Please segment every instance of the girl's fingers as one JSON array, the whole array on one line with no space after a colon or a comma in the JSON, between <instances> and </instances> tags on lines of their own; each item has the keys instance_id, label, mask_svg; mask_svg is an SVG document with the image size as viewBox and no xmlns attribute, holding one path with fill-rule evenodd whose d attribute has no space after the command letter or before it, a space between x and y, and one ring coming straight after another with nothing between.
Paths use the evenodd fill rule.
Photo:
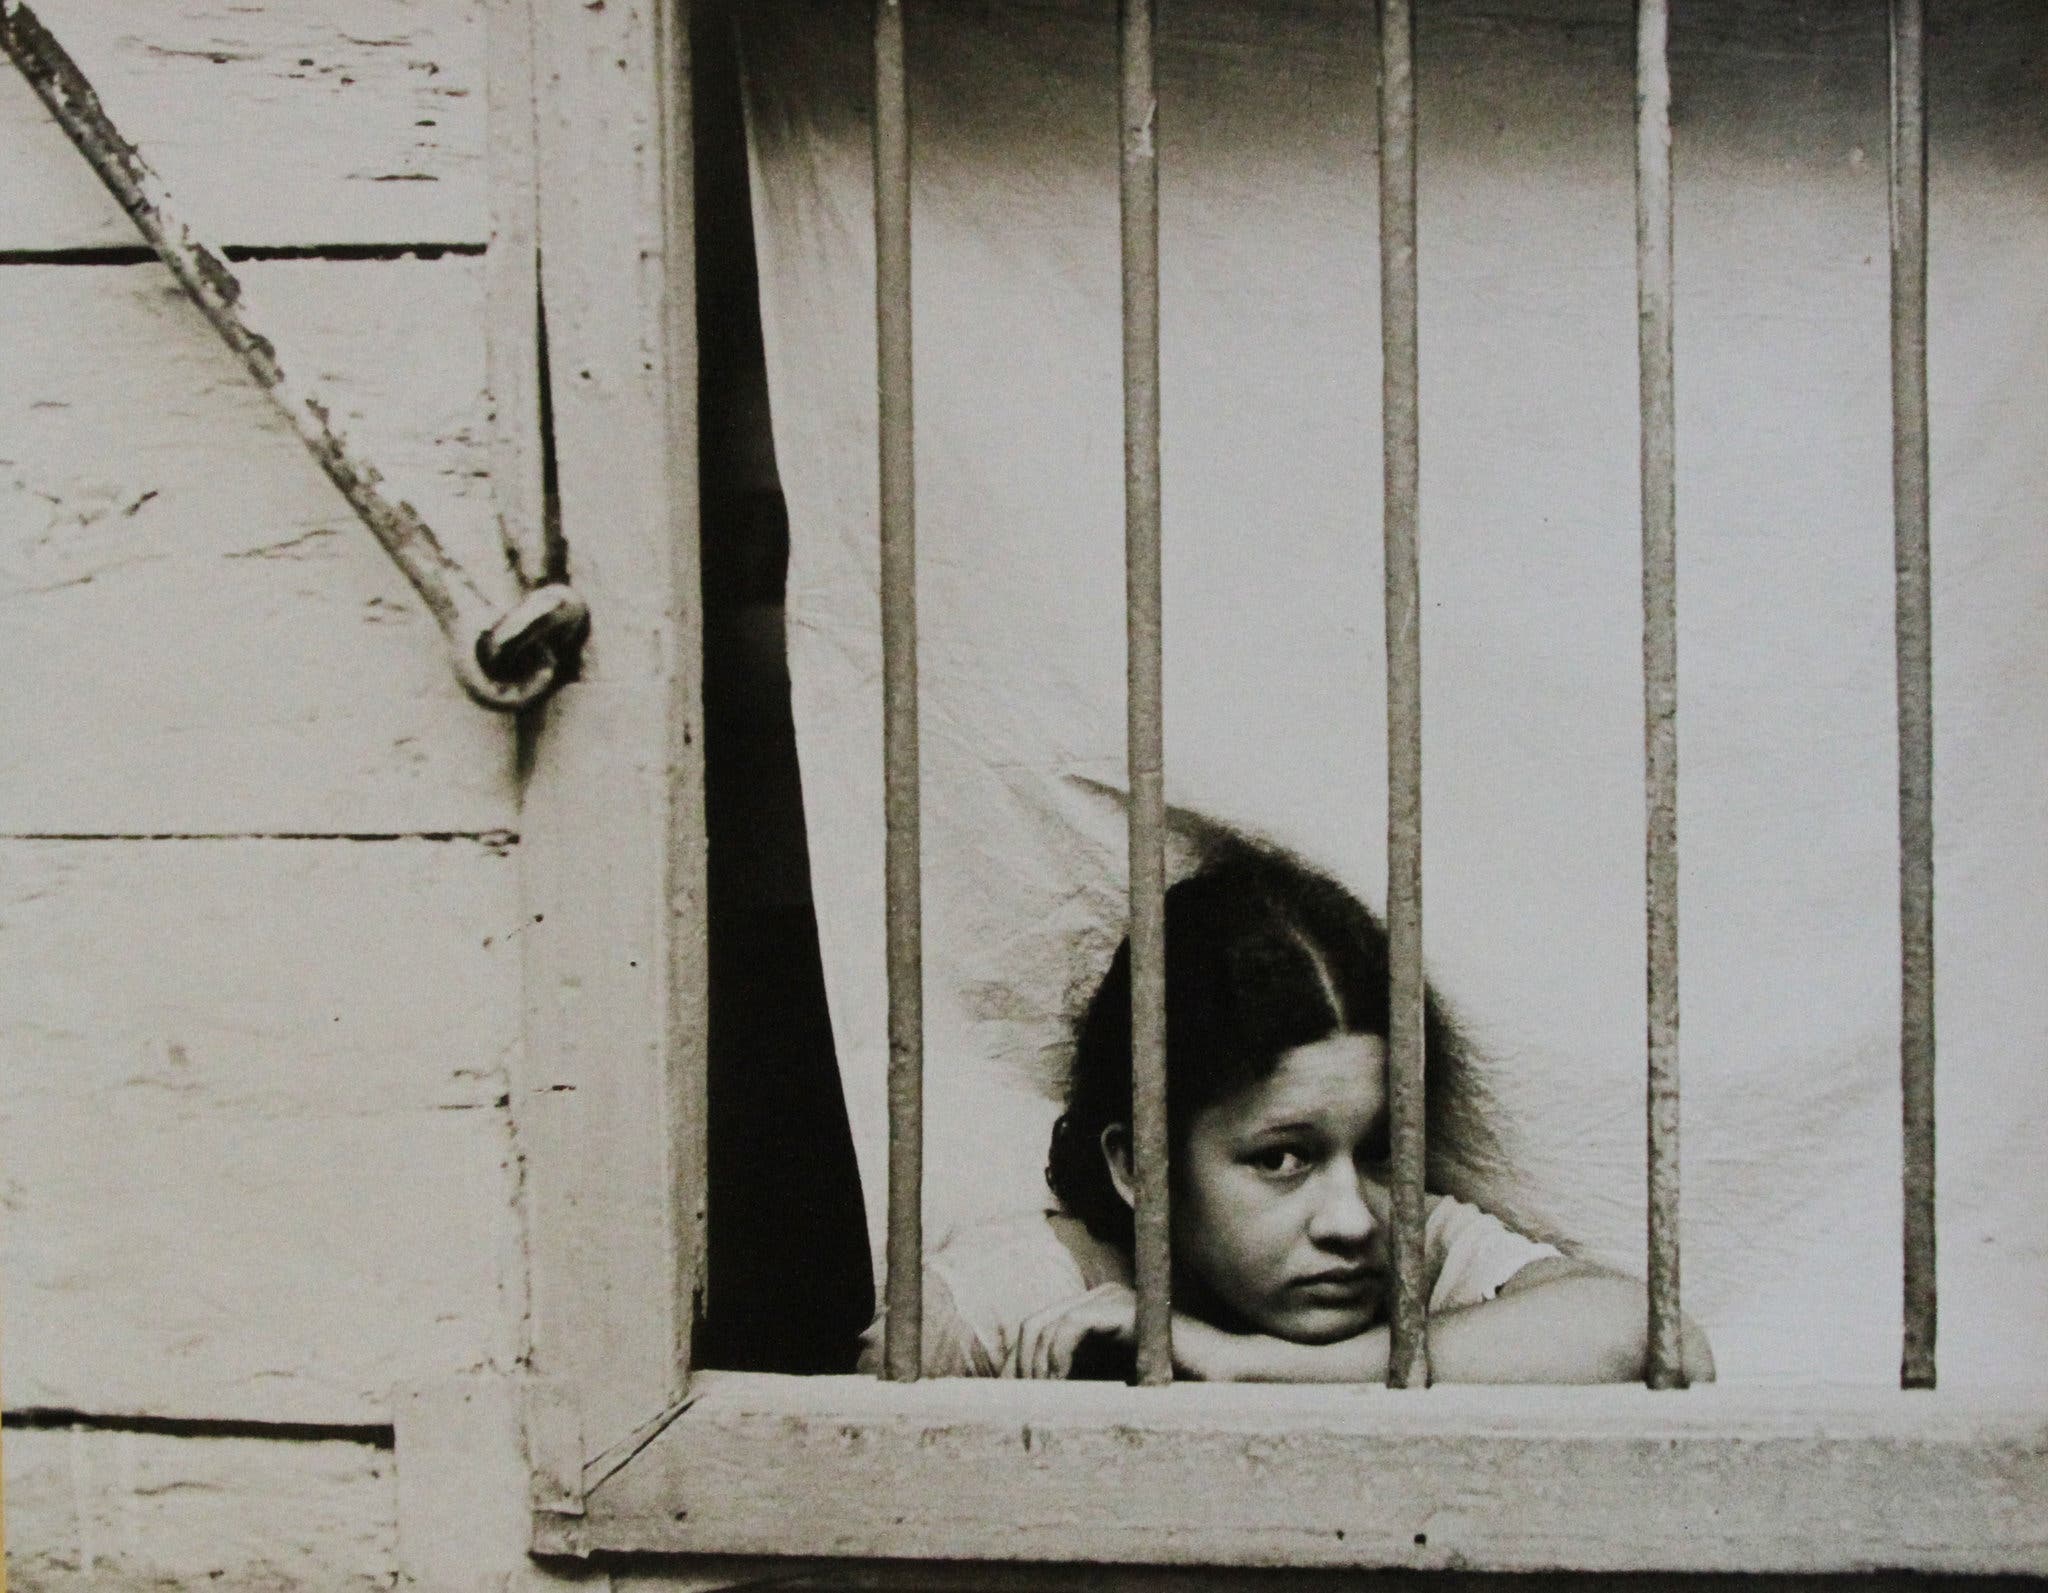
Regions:
<instances>
[{"instance_id":1,"label":"girl's fingers","mask_svg":"<svg viewBox=\"0 0 2048 1593\"><path fill-rule=\"evenodd\" d=\"M1070 1375L1075 1355L1081 1343L1094 1334L1115 1331L1115 1303L1106 1301L1092 1290L1089 1295L1083 1296L1069 1309L1060 1313L1045 1337L1046 1376L1064 1379Z\"/></svg>"},{"instance_id":2,"label":"girl's fingers","mask_svg":"<svg viewBox=\"0 0 2048 1593\"><path fill-rule=\"evenodd\" d=\"M1130 1339L1134 1328L1134 1307L1113 1296L1090 1299L1089 1304L1064 1318L1055 1339L1053 1375L1064 1379L1072 1374L1075 1358L1083 1343L1093 1338Z\"/></svg>"},{"instance_id":3,"label":"girl's fingers","mask_svg":"<svg viewBox=\"0 0 2048 1593\"><path fill-rule=\"evenodd\" d=\"M1133 1331L1135 1298L1126 1286L1107 1283L1073 1299L1029 1317L1020 1325L1017 1358L1020 1375L1036 1378L1064 1378L1069 1375L1076 1352L1083 1341L1095 1334L1127 1339Z\"/></svg>"}]
</instances>

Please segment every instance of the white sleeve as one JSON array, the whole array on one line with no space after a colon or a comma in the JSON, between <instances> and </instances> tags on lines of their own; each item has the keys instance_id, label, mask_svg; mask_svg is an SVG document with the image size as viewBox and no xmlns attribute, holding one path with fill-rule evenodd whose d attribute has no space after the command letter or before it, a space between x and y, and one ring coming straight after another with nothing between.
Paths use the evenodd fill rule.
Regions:
<instances>
[{"instance_id":1,"label":"white sleeve","mask_svg":"<svg viewBox=\"0 0 2048 1593\"><path fill-rule=\"evenodd\" d=\"M1554 1246L1526 1238L1476 1206L1442 1196L1430 1212L1425 1224L1425 1248L1435 1275L1427 1309L1433 1313L1492 1300L1502 1285L1534 1261L1562 1256Z\"/></svg>"},{"instance_id":2,"label":"white sleeve","mask_svg":"<svg viewBox=\"0 0 2048 1593\"><path fill-rule=\"evenodd\" d=\"M957 1305L950 1284L942 1272L927 1263L923 1277L922 1294L921 1375L928 1377L986 1377L998 1375L1000 1360ZM883 1335L886 1316L885 1308L862 1334L858 1370L867 1375L880 1376L883 1369Z\"/></svg>"}]
</instances>

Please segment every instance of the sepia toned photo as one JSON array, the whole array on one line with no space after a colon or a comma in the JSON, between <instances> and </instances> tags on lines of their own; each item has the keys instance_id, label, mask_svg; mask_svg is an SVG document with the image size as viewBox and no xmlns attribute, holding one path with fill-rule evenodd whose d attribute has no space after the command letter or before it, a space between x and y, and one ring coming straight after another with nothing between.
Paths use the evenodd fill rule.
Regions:
<instances>
[{"instance_id":1,"label":"sepia toned photo","mask_svg":"<svg viewBox=\"0 0 2048 1593\"><path fill-rule=\"evenodd\" d=\"M1359 1589L1559 1576L1664 1593L1680 1579L1977 1586L2048 1574L2048 848L2039 799L2048 765L2048 12L2027 0L354 0L0 0L0 521L9 609L0 796L0 1418L8 1577L17 1589Z\"/></svg>"}]
</instances>

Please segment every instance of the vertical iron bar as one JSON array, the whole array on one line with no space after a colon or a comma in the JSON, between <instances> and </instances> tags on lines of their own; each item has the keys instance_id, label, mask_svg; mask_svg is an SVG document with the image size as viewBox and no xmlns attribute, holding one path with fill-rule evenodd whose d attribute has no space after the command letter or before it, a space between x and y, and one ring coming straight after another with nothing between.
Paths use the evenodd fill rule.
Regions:
<instances>
[{"instance_id":1,"label":"vertical iron bar","mask_svg":"<svg viewBox=\"0 0 2048 1593\"><path fill-rule=\"evenodd\" d=\"M920 835L914 508L910 236L910 138L901 0L877 0L875 12L875 102L874 133L881 605L884 690L886 949L889 1002L889 1163L885 1370L891 1380L914 1380L920 1372L922 1301L922 993Z\"/></svg>"},{"instance_id":2,"label":"vertical iron bar","mask_svg":"<svg viewBox=\"0 0 2048 1593\"><path fill-rule=\"evenodd\" d=\"M1639 0L1637 48L1637 204L1646 817L1648 1304L1646 1380L1652 1388L1683 1387L1679 1225L1679 999L1677 792L1677 684L1673 206L1667 0Z\"/></svg>"},{"instance_id":3,"label":"vertical iron bar","mask_svg":"<svg viewBox=\"0 0 2048 1593\"><path fill-rule=\"evenodd\" d=\"M1157 111L1151 0L1123 0L1121 15L1120 168L1126 505L1130 935L1131 939L1134 1161L1138 1195L1135 1218L1137 1382L1156 1386L1172 1380L1165 998L1163 716L1159 352Z\"/></svg>"},{"instance_id":4,"label":"vertical iron bar","mask_svg":"<svg viewBox=\"0 0 2048 1593\"><path fill-rule=\"evenodd\" d=\"M1936 1383L1935 1066L1932 680L1926 305L1927 241L1927 147L1922 0L1892 0L1890 187L1897 674L1901 853L1904 1318L1901 1385L1931 1389Z\"/></svg>"},{"instance_id":5,"label":"vertical iron bar","mask_svg":"<svg viewBox=\"0 0 2048 1593\"><path fill-rule=\"evenodd\" d=\"M1421 839L1421 657L1419 627L1419 356L1413 19L1409 0L1381 0L1380 160L1381 333L1383 358L1385 609L1387 664L1389 1027L1388 1057L1395 1289L1388 1382L1396 1388L1427 1383L1427 1286L1424 1251L1425 1118Z\"/></svg>"}]
</instances>

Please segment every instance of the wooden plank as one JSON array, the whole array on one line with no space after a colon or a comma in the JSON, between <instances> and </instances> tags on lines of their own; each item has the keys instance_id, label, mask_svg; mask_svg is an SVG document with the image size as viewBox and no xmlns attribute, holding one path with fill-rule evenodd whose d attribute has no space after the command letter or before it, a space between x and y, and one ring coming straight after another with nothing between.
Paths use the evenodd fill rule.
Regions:
<instances>
[{"instance_id":1,"label":"wooden plank","mask_svg":"<svg viewBox=\"0 0 2048 1593\"><path fill-rule=\"evenodd\" d=\"M409 832L501 829L513 823L511 727L467 701L453 679L440 635L418 600L165 271L156 266L0 268L0 368L19 375L0 389L0 607L7 632L0 678L0 810L11 833ZM286 352L333 393L361 450L496 593L513 592L493 519L485 428L482 272L474 259L428 262L250 264L242 269Z\"/></svg>"},{"instance_id":2,"label":"wooden plank","mask_svg":"<svg viewBox=\"0 0 2048 1593\"><path fill-rule=\"evenodd\" d=\"M20 1593L138 1593L170 1587L206 1587L236 1593L313 1585L338 1592L391 1588L396 1570L396 1488L392 1453L382 1447L346 1441L278 1441L79 1429L9 1430L4 1443L10 1579Z\"/></svg>"},{"instance_id":3,"label":"wooden plank","mask_svg":"<svg viewBox=\"0 0 2048 1593\"><path fill-rule=\"evenodd\" d=\"M670 34L672 7L536 7L538 223L544 268L561 512L577 584L598 617L582 679L550 701L540 728L521 822L528 909L526 1071L514 1093L527 1165L526 1207L532 1244L533 1371L570 1387L593 1456L661 1411L680 1386L702 1234L700 1112L677 1103L702 1099L704 1006L701 648L695 483L693 287L687 258L689 193L682 40Z\"/></svg>"},{"instance_id":4,"label":"wooden plank","mask_svg":"<svg viewBox=\"0 0 2048 1593\"><path fill-rule=\"evenodd\" d=\"M507 1153L502 1118L489 1112L384 1114L254 1124L228 1117L165 1121L135 1100L85 1111L43 1110L0 1126L11 1210L5 1250L9 1400L33 1407L326 1422L372 1420L382 1415L394 1383L491 1359L501 1339L495 1266L504 1207L498 1170Z\"/></svg>"},{"instance_id":5,"label":"wooden plank","mask_svg":"<svg viewBox=\"0 0 2048 1593\"><path fill-rule=\"evenodd\" d=\"M583 1593L610 1593L611 1581L606 1571L573 1561L536 1562L527 1555L527 1479L520 1431L519 1378L501 1374L460 1376L406 1391L396 1403L399 1566L404 1585L444 1593L543 1593L574 1588Z\"/></svg>"},{"instance_id":6,"label":"wooden plank","mask_svg":"<svg viewBox=\"0 0 2048 1593\"><path fill-rule=\"evenodd\" d=\"M91 77L117 127L140 147L178 198L180 212L199 233L223 244L287 245L484 242L484 45L481 0L365 0L342 11L314 0L228 4L212 0L40 0L35 10ZM129 246L139 242L131 227L15 72L0 73L0 251Z\"/></svg>"},{"instance_id":7,"label":"wooden plank","mask_svg":"<svg viewBox=\"0 0 2048 1593\"><path fill-rule=\"evenodd\" d=\"M8 11L8 53L191 301L197 306L357 517L407 579L449 639L452 663L466 690L482 705L508 712L525 708L547 692L560 666L552 649L542 642L540 657L514 658L550 609L565 609L557 619L580 634L588 615L571 593L556 594L506 614L502 602L483 591L412 506L387 494L375 466L352 447L345 422L338 422L333 398L292 359L281 355L260 316L250 321L251 299L220 248L197 238L178 215L174 196L114 126L77 65L25 4Z\"/></svg>"},{"instance_id":8,"label":"wooden plank","mask_svg":"<svg viewBox=\"0 0 2048 1593\"><path fill-rule=\"evenodd\" d=\"M693 1407L588 1500L590 1545L659 1551L1432 1569L1816 1571L1890 1567L1977 1573L2048 1571L2048 1388L1941 1394L1711 1387L1676 1395L1637 1388L1438 1388L1421 1395L1380 1389L1016 1384L951 1380L904 1387L863 1380L699 1374Z\"/></svg>"},{"instance_id":9,"label":"wooden plank","mask_svg":"<svg viewBox=\"0 0 2048 1593\"><path fill-rule=\"evenodd\" d=\"M154 842L0 842L0 1032L13 1065L0 1075L0 1097L15 1114L33 1108L89 1111L134 1090L175 1103L183 1118L464 1110L488 1106L505 1091L505 1054L517 1041L516 861L507 842L358 842L228 840Z\"/></svg>"},{"instance_id":10,"label":"wooden plank","mask_svg":"<svg viewBox=\"0 0 2048 1593\"><path fill-rule=\"evenodd\" d=\"M516 867L505 847L463 841L368 843L235 840L0 844L0 1204L7 1403L117 1414L310 1422L386 1420L393 1385L512 1357L516 1334L500 1286L517 1265L506 1065L518 1037Z\"/></svg>"},{"instance_id":11,"label":"wooden plank","mask_svg":"<svg viewBox=\"0 0 2048 1593\"><path fill-rule=\"evenodd\" d=\"M593 1455L668 1403L674 1387L674 1320L666 1273L673 1258L663 1056L667 1044L663 971L671 920L661 884L668 810L657 747L664 728L657 694L579 682L549 701L523 819L521 858L526 904L527 1038L514 1100L525 1159L535 1371L573 1387L582 1409L582 1427Z\"/></svg>"},{"instance_id":12,"label":"wooden plank","mask_svg":"<svg viewBox=\"0 0 2048 1593\"><path fill-rule=\"evenodd\" d=\"M690 1555L645 1562L613 1577L616 1593L928 1593L1418 1593L1416 1577L1406 1570L1270 1569L1251 1574L1241 1568L1058 1563L1006 1564L983 1561L837 1560ZM1757 1593L1754 1580L1732 1575L1577 1572L1524 1577L1514 1584L1519 1593ZM1865 1573L1854 1584L1860 1593L1985 1593L1982 1580L1899 1573ZM1501 1579L1492 1573L1444 1571L1431 1574L1426 1593L1500 1593ZM1839 1593L1840 1578L1776 1577L1769 1583L1772 1593Z\"/></svg>"}]
</instances>

